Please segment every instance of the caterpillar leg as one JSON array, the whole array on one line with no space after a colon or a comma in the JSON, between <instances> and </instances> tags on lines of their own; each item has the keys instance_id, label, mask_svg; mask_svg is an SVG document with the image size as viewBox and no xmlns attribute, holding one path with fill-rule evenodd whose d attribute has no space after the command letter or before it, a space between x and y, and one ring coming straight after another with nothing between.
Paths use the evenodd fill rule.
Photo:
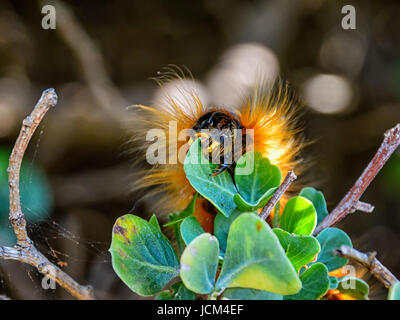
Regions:
<instances>
[{"instance_id":1,"label":"caterpillar leg","mask_svg":"<svg viewBox=\"0 0 400 320\"><path fill-rule=\"evenodd\" d=\"M216 176L221 173L227 169L232 165L230 164L219 164L217 168L215 168L214 172L210 175L215 176Z\"/></svg>"}]
</instances>

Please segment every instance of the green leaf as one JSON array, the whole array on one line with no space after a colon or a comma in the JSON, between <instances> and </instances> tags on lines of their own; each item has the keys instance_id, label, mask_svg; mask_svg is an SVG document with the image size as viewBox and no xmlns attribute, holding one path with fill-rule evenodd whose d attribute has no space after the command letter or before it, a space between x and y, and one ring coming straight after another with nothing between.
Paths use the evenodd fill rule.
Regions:
<instances>
[{"instance_id":1,"label":"green leaf","mask_svg":"<svg viewBox=\"0 0 400 320\"><path fill-rule=\"evenodd\" d=\"M338 286L338 282L339 284L338 278L334 276L329 276L330 280L330 285L329 289L336 289Z\"/></svg>"},{"instance_id":2,"label":"green leaf","mask_svg":"<svg viewBox=\"0 0 400 320\"><path fill-rule=\"evenodd\" d=\"M317 214L317 224L321 222L328 214L327 206L323 193L311 187L307 187L302 189L299 195L311 201L313 204L316 210Z\"/></svg>"},{"instance_id":3,"label":"green leaf","mask_svg":"<svg viewBox=\"0 0 400 320\"><path fill-rule=\"evenodd\" d=\"M221 272L216 285L217 290L226 288L237 287L255 289L267 291L279 294L290 294L298 292L301 288L301 284L296 271L288 259L276 236L266 222L254 214L250 213L243 213L231 224L227 242L227 247Z\"/></svg>"},{"instance_id":4,"label":"green leaf","mask_svg":"<svg viewBox=\"0 0 400 320\"><path fill-rule=\"evenodd\" d=\"M236 300L282 300L283 296L281 295L265 291L252 289L242 288L230 288L225 290L222 296L223 299Z\"/></svg>"},{"instance_id":5,"label":"green leaf","mask_svg":"<svg viewBox=\"0 0 400 320\"><path fill-rule=\"evenodd\" d=\"M149 220L149 223L155 227L161 232L161 229L156 216L154 213Z\"/></svg>"},{"instance_id":6,"label":"green leaf","mask_svg":"<svg viewBox=\"0 0 400 320\"><path fill-rule=\"evenodd\" d=\"M183 239L186 245L189 245L191 241L197 237L198 236L205 232L198 221L197 221L196 217L192 216L188 216L190 217L185 218L181 224L180 227L180 232Z\"/></svg>"},{"instance_id":7,"label":"green leaf","mask_svg":"<svg viewBox=\"0 0 400 320\"><path fill-rule=\"evenodd\" d=\"M181 222L177 224L172 225L174 226L173 227L175 235L177 246L179 254L180 254L184 251L185 247L185 244L182 238L180 231L180 226Z\"/></svg>"},{"instance_id":8,"label":"green leaf","mask_svg":"<svg viewBox=\"0 0 400 320\"><path fill-rule=\"evenodd\" d=\"M195 238L185 249L181 257L181 268L180 275L183 282L188 289L199 294L210 294L214 289L215 278L219 259L219 247L218 240L213 236L208 233L203 233L203 234Z\"/></svg>"},{"instance_id":9,"label":"green leaf","mask_svg":"<svg viewBox=\"0 0 400 320\"><path fill-rule=\"evenodd\" d=\"M283 297L286 300L315 300L320 298L325 295L328 290L330 285L330 281L328 273L328 269L321 263L316 263L306 270L300 275L300 279L302 283L302 289L296 294Z\"/></svg>"},{"instance_id":10,"label":"green leaf","mask_svg":"<svg viewBox=\"0 0 400 320\"><path fill-rule=\"evenodd\" d=\"M244 199L242 197L239 193L234 195L234 201L238 208L244 212L253 211L259 208L260 208L264 207L273 195L277 188L271 188L257 201L253 203L249 203Z\"/></svg>"},{"instance_id":11,"label":"green leaf","mask_svg":"<svg viewBox=\"0 0 400 320\"><path fill-rule=\"evenodd\" d=\"M171 290L167 290L162 292L157 296L156 295L155 300L195 300L195 293L194 293L185 287L185 285L181 282L177 282L171 286Z\"/></svg>"},{"instance_id":12,"label":"green leaf","mask_svg":"<svg viewBox=\"0 0 400 320\"><path fill-rule=\"evenodd\" d=\"M311 235L316 225L317 217L315 209L312 203L307 199L303 197L298 196L290 199L287 203L283 211L282 215L280 219L280 227L284 230L290 233L293 233L297 235Z\"/></svg>"},{"instance_id":13,"label":"green leaf","mask_svg":"<svg viewBox=\"0 0 400 320\"><path fill-rule=\"evenodd\" d=\"M367 283L363 280L356 277L355 277L347 276L349 277L344 277L340 279L337 289L340 291L338 292L345 294L358 300L369 300L368 296L369 292L369 287Z\"/></svg>"},{"instance_id":14,"label":"green leaf","mask_svg":"<svg viewBox=\"0 0 400 320\"><path fill-rule=\"evenodd\" d=\"M390 288L388 296L388 300L400 300L400 282L397 282Z\"/></svg>"},{"instance_id":15,"label":"green leaf","mask_svg":"<svg viewBox=\"0 0 400 320\"><path fill-rule=\"evenodd\" d=\"M193 188L209 201L221 212L228 217L235 210L236 205L233 199L234 196L237 192L231 176L228 171L224 171L216 176L212 176L212 174L218 165L210 163L204 156L201 151L200 139L196 139L192 144L186 156L184 163L184 169L187 177Z\"/></svg>"},{"instance_id":16,"label":"green leaf","mask_svg":"<svg viewBox=\"0 0 400 320\"><path fill-rule=\"evenodd\" d=\"M319 242L321 247L321 250L316 261L325 264L329 271L333 271L338 269L342 267L347 264L348 260L344 258L334 255L333 251L343 245L347 246L352 247L351 240L345 232L339 229L335 228L326 228L316 237Z\"/></svg>"},{"instance_id":17,"label":"green leaf","mask_svg":"<svg viewBox=\"0 0 400 320\"><path fill-rule=\"evenodd\" d=\"M165 227L173 225L182 222L185 218L194 214L195 206L195 205L198 195L196 192L193 198L189 204L183 211L174 213L168 215L168 219L171 221L169 223L162 225Z\"/></svg>"},{"instance_id":18,"label":"green leaf","mask_svg":"<svg viewBox=\"0 0 400 320\"><path fill-rule=\"evenodd\" d=\"M265 205L276 189L279 185L281 180L281 170L276 166L272 165L268 159L263 157L261 153L257 151L249 151L238 160L235 169L235 176L234 180L240 195L235 196L235 202L241 210L252 211ZM248 174L244 174L244 168L251 162L254 164L253 169Z\"/></svg>"},{"instance_id":19,"label":"green leaf","mask_svg":"<svg viewBox=\"0 0 400 320\"><path fill-rule=\"evenodd\" d=\"M222 255L224 255L226 248L227 240L230 227L232 223L239 215L243 214L243 212L239 210L235 210L229 217L225 217L222 213L219 212L216 216L214 220L214 234L217 238L222 252Z\"/></svg>"},{"instance_id":20,"label":"green leaf","mask_svg":"<svg viewBox=\"0 0 400 320\"><path fill-rule=\"evenodd\" d=\"M306 265L313 260L320 250L320 246L318 241L314 237L310 236L300 236L292 235L285 231L281 229L272 229L277 236L282 246L285 251L287 256L293 265L297 272L302 266Z\"/></svg>"},{"instance_id":21,"label":"green leaf","mask_svg":"<svg viewBox=\"0 0 400 320\"><path fill-rule=\"evenodd\" d=\"M159 229L152 224L141 218L130 214L119 217L114 225L112 235L112 241L110 249L112 257L112 265L114 270L121 279L130 289L139 294L145 296L153 295L157 293L173 278L179 274L179 262L172 246L166 237L161 233Z\"/></svg>"}]
</instances>

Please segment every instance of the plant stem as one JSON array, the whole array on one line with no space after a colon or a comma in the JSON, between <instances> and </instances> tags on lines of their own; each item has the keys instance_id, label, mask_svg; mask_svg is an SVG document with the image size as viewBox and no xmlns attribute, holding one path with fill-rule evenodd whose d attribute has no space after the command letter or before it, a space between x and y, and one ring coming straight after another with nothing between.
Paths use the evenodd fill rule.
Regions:
<instances>
[{"instance_id":1,"label":"plant stem","mask_svg":"<svg viewBox=\"0 0 400 320\"><path fill-rule=\"evenodd\" d=\"M372 212L374 208L373 206L367 203L361 202L359 200L367 188L390 157L400 144L400 123L386 132L384 139L378 150L364 171L352 187L336 207L317 227L314 232L314 236L323 230L331 226L340 221L348 215L358 210L368 212Z\"/></svg>"},{"instance_id":2,"label":"plant stem","mask_svg":"<svg viewBox=\"0 0 400 320\"><path fill-rule=\"evenodd\" d=\"M260 214L261 218L264 220L266 220L275 206L286 191L291 184L297 177L294 172L293 170L289 171L281 185L279 187L271 198L267 203Z\"/></svg>"},{"instance_id":3,"label":"plant stem","mask_svg":"<svg viewBox=\"0 0 400 320\"><path fill-rule=\"evenodd\" d=\"M353 248L346 246L341 246L340 248L335 250L334 253L339 256L349 259L363 266L368 269L371 274L373 275L388 288L389 288L399 281L376 257L376 252L367 253L363 253Z\"/></svg>"},{"instance_id":4,"label":"plant stem","mask_svg":"<svg viewBox=\"0 0 400 320\"><path fill-rule=\"evenodd\" d=\"M18 242L14 247L10 247L0 246L0 259L9 260L14 260L29 264L33 266L41 273L56 282L73 296L79 299L95 299L91 286L81 286L72 278L58 267L51 263L42 253L38 251L29 237L26 230L26 221L21 208L19 184L20 182L20 170L23 158L27 147L36 129L47 112L50 108L55 106L57 102L57 96L54 89L48 89L43 92L41 97L30 115L23 121L21 130L16 141L9 160L8 175L10 209L9 218Z\"/></svg>"}]
</instances>

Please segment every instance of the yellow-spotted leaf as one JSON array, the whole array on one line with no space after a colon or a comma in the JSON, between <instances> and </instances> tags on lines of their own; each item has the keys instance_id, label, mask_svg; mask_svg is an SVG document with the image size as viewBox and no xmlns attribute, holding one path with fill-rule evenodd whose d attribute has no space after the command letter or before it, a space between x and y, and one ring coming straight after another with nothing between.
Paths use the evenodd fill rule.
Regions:
<instances>
[{"instance_id":1,"label":"yellow-spotted leaf","mask_svg":"<svg viewBox=\"0 0 400 320\"><path fill-rule=\"evenodd\" d=\"M168 282L179 274L179 262L175 252L171 244L166 237L162 234L154 217L149 222L139 217L129 214L119 217L114 225L112 235L112 241L110 249L113 269L125 284L132 290L138 294L144 296L148 296L153 295L161 291Z\"/></svg>"},{"instance_id":2,"label":"yellow-spotted leaf","mask_svg":"<svg viewBox=\"0 0 400 320\"><path fill-rule=\"evenodd\" d=\"M234 300L283 300L283 296L281 295L265 291L252 289L242 288L230 288L225 290L222 296L223 299Z\"/></svg>"},{"instance_id":3,"label":"yellow-spotted leaf","mask_svg":"<svg viewBox=\"0 0 400 320\"><path fill-rule=\"evenodd\" d=\"M230 228L227 243L227 247L221 272L216 285L217 292L222 289L235 287L246 288L268 291L274 293L284 295L297 293L301 287L301 283L295 269L287 257L275 234L264 220L252 213L243 213L232 224Z\"/></svg>"}]
</instances>

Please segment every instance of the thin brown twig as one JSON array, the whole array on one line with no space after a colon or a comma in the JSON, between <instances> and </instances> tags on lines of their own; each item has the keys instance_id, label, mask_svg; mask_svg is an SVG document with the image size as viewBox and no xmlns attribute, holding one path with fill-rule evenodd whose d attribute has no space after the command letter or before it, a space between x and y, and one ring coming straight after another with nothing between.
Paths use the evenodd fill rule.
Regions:
<instances>
[{"instance_id":1,"label":"thin brown twig","mask_svg":"<svg viewBox=\"0 0 400 320\"><path fill-rule=\"evenodd\" d=\"M291 184L297 177L292 169L291 171L289 171L281 185L277 189L274 194L264 207L260 215L263 220L266 220L275 206L286 191Z\"/></svg>"},{"instance_id":2,"label":"thin brown twig","mask_svg":"<svg viewBox=\"0 0 400 320\"><path fill-rule=\"evenodd\" d=\"M353 248L344 245L337 249L333 251L337 255L355 262L363 266L368 269L371 274L375 276L378 280L384 284L386 288L389 288L399 281L376 257L376 252L367 253L363 253Z\"/></svg>"},{"instance_id":3,"label":"thin brown twig","mask_svg":"<svg viewBox=\"0 0 400 320\"><path fill-rule=\"evenodd\" d=\"M41 273L56 282L73 296L79 299L95 299L91 286L82 286L56 266L49 261L42 253L38 251L29 237L26 230L26 221L23 213L21 209L19 185L20 179L20 169L25 152L30 140L39 124L49 109L57 104L57 96L54 89L48 89L43 92L41 97L31 113L23 122L21 130L10 156L8 170L10 210L9 218L18 242L14 247L8 247L0 246L0 259L9 260L14 260L29 264L35 267Z\"/></svg>"},{"instance_id":4,"label":"thin brown twig","mask_svg":"<svg viewBox=\"0 0 400 320\"><path fill-rule=\"evenodd\" d=\"M360 210L368 212L372 212L374 207L372 205L359 201L359 200L367 188L390 157L400 144L400 123L386 132L384 139L378 150L366 168L358 179L342 200L339 203L336 207L317 227L314 232L314 235L335 224L350 214L357 210Z\"/></svg>"}]
</instances>

